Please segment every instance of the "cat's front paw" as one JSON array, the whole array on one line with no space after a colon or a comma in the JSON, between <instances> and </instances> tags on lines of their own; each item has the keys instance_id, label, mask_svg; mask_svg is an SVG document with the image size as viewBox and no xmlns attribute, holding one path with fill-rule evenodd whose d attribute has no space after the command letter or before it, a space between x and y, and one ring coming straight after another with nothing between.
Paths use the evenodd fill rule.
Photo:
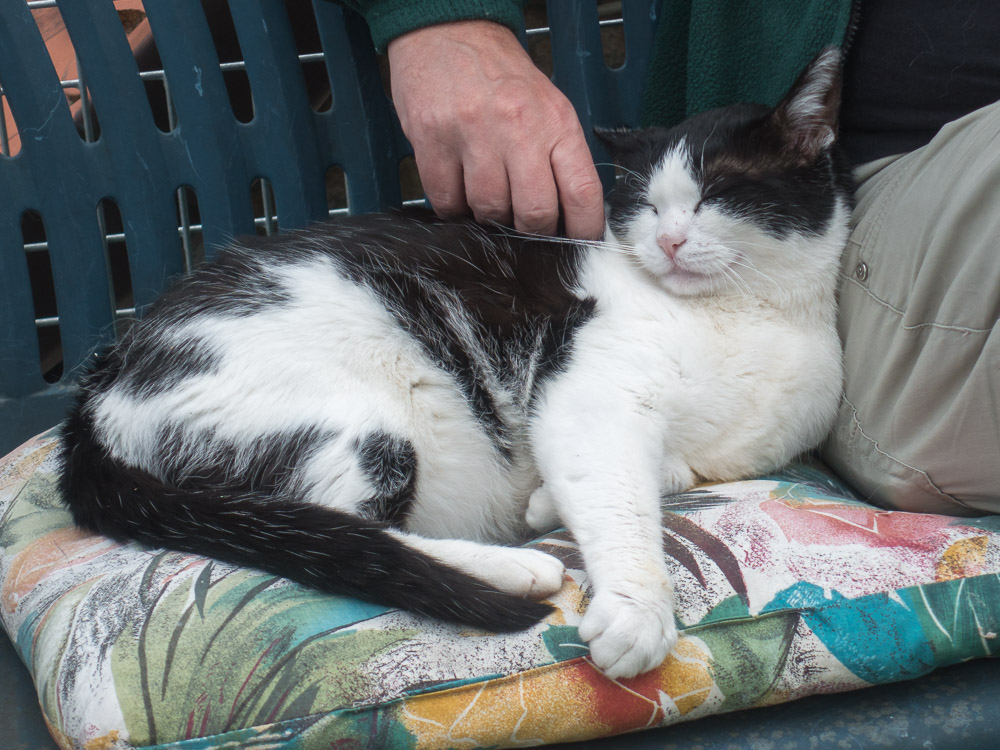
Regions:
<instances>
[{"instance_id":1,"label":"cat's front paw","mask_svg":"<svg viewBox=\"0 0 1000 750\"><path fill-rule=\"evenodd\" d=\"M593 662L609 679L628 678L648 671L660 665L676 644L678 635L674 620L672 588L665 595L651 596L646 592L628 595L610 591L600 592L594 597L579 627L579 634L589 645Z\"/></svg>"}]
</instances>

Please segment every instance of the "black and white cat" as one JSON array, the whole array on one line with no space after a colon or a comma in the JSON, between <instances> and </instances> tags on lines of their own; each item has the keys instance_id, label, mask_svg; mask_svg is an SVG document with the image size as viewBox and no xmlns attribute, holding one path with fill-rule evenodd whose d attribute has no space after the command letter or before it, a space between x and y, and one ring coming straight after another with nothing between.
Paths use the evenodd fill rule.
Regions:
<instances>
[{"instance_id":1,"label":"black and white cat","mask_svg":"<svg viewBox=\"0 0 1000 750\"><path fill-rule=\"evenodd\" d=\"M613 677L632 676L659 665L676 642L672 588L661 548L660 494L686 490L700 479L733 480L773 469L823 439L841 393L841 358L835 323L835 278L846 237L852 187L835 149L841 55L830 49L815 60L776 109L744 104L702 114L674 128L604 134L625 176L609 201L609 230L604 242L576 243L524 236L501 228L401 214L360 217L234 245L165 294L116 347L98 357L65 427L61 488L78 524L111 537L198 553L271 572L313 586L493 630L517 630L541 619L550 609L538 601L561 588L563 565L537 550L504 547L563 519L580 545L594 594L579 629L597 666Z\"/></svg>"}]
</instances>

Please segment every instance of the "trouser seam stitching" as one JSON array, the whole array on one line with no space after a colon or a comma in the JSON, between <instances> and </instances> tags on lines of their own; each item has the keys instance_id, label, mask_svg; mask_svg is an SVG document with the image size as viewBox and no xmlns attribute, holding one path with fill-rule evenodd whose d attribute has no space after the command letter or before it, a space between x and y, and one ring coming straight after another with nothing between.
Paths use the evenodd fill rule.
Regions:
<instances>
[{"instance_id":1,"label":"trouser seam stitching","mask_svg":"<svg viewBox=\"0 0 1000 750\"><path fill-rule=\"evenodd\" d=\"M976 328L933 322L923 322L925 323L907 324L900 325L903 330L916 330L924 328L931 328L956 332L964 334L992 334L993 328ZM840 274L843 280L850 283L860 289L874 301L902 318L906 312L877 296L867 287L848 274Z\"/></svg>"},{"instance_id":2,"label":"trouser seam stitching","mask_svg":"<svg viewBox=\"0 0 1000 750\"><path fill-rule=\"evenodd\" d=\"M878 213L872 222L870 232L866 233L861 243L861 249L865 250L878 243L881 234L883 230L884 220L895 194L903 184L903 179L912 167L912 163L904 162L882 194L878 208ZM869 253L863 253L866 257Z\"/></svg>"},{"instance_id":3,"label":"trouser seam stitching","mask_svg":"<svg viewBox=\"0 0 1000 750\"><path fill-rule=\"evenodd\" d=\"M916 473L923 477L932 488L942 496L950 499L957 504L963 507L971 507L959 499L937 486L926 471L910 465L890 454L880 447L878 441L866 433L858 418L858 408L844 395L843 400L852 410L852 421L858 433L871 444L872 448L880 455L894 462L899 465Z\"/></svg>"}]
</instances>

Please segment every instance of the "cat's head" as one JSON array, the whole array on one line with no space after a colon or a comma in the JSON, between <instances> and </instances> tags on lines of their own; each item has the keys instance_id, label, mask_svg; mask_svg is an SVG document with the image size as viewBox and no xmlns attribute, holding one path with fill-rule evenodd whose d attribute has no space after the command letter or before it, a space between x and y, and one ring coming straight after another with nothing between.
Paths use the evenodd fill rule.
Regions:
<instances>
[{"instance_id":1,"label":"cat's head","mask_svg":"<svg viewBox=\"0 0 1000 750\"><path fill-rule=\"evenodd\" d=\"M851 193L851 177L836 148L841 62L841 52L833 48L821 51L775 108L745 103L701 113L672 128L655 128L631 131L606 131L599 134L613 155L621 175L608 200L608 224L616 239L671 293L689 296L735 291L772 299L786 298L791 284L806 292L820 282L829 286L846 239Z\"/></svg>"}]
</instances>

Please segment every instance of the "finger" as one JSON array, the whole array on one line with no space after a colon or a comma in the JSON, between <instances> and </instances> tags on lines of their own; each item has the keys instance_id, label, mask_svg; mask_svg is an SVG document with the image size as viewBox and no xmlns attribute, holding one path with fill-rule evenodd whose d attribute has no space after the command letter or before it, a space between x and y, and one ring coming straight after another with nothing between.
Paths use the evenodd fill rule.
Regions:
<instances>
[{"instance_id":1,"label":"finger","mask_svg":"<svg viewBox=\"0 0 1000 750\"><path fill-rule=\"evenodd\" d=\"M507 170L509 175L514 227L520 231L554 236L558 228L559 212L559 196L548 155L544 152L536 152L532 154L514 153L507 163Z\"/></svg>"},{"instance_id":2,"label":"finger","mask_svg":"<svg viewBox=\"0 0 1000 750\"><path fill-rule=\"evenodd\" d=\"M443 218L460 216L469 213L469 207L466 199L463 169L460 161L450 152L437 149L419 149L415 146L415 159L420 180L426 196L434 211Z\"/></svg>"},{"instance_id":3,"label":"finger","mask_svg":"<svg viewBox=\"0 0 1000 750\"><path fill-rule=\"evenodd\" d=\"M567 139L556 146L552 153L552 168L558 190L558 199L562 208L566 235L575 239L599 239L603 236L605 224L603 186L593 162L593 158L581 131L579 137Z\"/></svg>"},{"instance_id":4,"label":"finger","mask_svg":"<svg viewBox=\"0 0 1000 750\"><path fill-rule=\"evenodd\" d=\"M491 153L479 155L468 155L464 164L464 173L466 200L477 221L482 222L493 221L510 226L513 219L511 199L511 190L506 167L498 155Z\"/></svg>"}]
</instances>

